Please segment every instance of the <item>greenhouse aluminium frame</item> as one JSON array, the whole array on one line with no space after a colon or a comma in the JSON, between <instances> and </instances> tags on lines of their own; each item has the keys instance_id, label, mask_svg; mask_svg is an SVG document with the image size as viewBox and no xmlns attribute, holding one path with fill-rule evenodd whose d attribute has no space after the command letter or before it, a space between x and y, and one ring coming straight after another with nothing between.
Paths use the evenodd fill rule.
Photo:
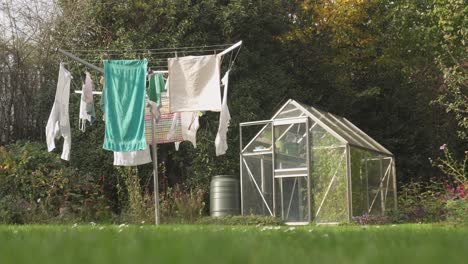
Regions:
<instances>
[{"instance_id":1,"label":"greenhouse aluminium frame","mask_svg":"<svg viewBox=\"0 0 468 264\"><path fill-rule=\"evenodd\" d=\"M346 119L302 104L290 99L282 106L270 120L240 123L241 211L243 215L250 214L272 216L277 216L289 224L326 223L350 222L353 217L369 214L383 215L387 209L397 210L395 164L394 155ZM243 140L247 140L245 146Z\"/></svg>"}]
</instances>

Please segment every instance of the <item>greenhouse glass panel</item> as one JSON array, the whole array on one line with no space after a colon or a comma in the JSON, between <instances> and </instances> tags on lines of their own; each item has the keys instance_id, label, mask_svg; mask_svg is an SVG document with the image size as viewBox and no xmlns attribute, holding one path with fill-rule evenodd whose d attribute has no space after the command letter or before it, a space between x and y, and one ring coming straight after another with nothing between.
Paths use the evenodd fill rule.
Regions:
<instances>
[{"instance_id":1,"label":"greenhouse glass panel","mask_svg":"<svg viewBox=\"0 0 468 264\"><path fill-rule=\"evenodd\" d=\"M346 147L335 147L333 148L322 148L314 149L311 153L311 159L312 163L311 174L312 186L311 190L312 196L314 217L317 223L343 222L348 220L347 191L346 162Z\"/></svg>"},{"instance_id":2,"label":"greenhouse glass panel","mask_svg":"<svg viewBox=\"0 0 468 264\"><path fill-rule=\"evenodd\" d=\"M287 106L283 108L279 114L275 117L276 119L291 118L305 116L305 113L304 113L294 105L292 104L288 104Z\"/></svg>"},{"instance_id":3,"label":"greenhouse glass panel","mask_svg":"<svg viewBox=\"0 0 468 264\"><path fill-rule=\"evenodd\" d=\"M249 199L244 200L243 208L246 213L250 214L271 215L273 202L273 182L271 177L272 171L272 164L271 155L258 155L254 156L247 156L243 157L243 162L242 183L246 188L247 192L242 193ZM255 203L251 203L252 199L258 201ZM259 198L263 202L258 203ZM253 195L255 198L250 199Z\"/></svg>"},{"instance_id":4,"label":"greenhouse glass panel","mask_svg":"<svg viewBox=\"0 0 468 264\"><path fill-rule=\"evenodd\" d=\"M275 183L281 195L276 196L276 202L277 206L276 215L280 217L287 222L309 222L309 216L308 185L308 177L281 177L275 179Z\"/></svg>"}]
</instances>

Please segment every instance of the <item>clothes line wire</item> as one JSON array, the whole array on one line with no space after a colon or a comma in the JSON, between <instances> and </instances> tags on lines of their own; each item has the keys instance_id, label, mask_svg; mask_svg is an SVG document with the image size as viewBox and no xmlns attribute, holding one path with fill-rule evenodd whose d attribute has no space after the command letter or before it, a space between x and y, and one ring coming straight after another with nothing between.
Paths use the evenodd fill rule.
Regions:
<instances>
[{"instance_id":1,"label":"clothes line wire","mask_svg":"<svg viewBox=\"0 0 468 264\"><path fill-rule=\"evenodd\" d=\"M123 50L119 52L115 51L111 51L111 52L107 51L87 52L80 51L74 50L66 50L64 51L72 52L75 54L81 54L94 55L98 54L103 55L121 55L126 53L133 54L145 55L166 54L173 54L177 51L140 51L134 52L136 51L131 51ZM216 49L207 49L185 50L180 50L176 52L183 53L187 53L206 52L210 52L223 51L226 49L220 48Z\"/></svg>"},{"instance_id":2,"label":"clothes line wire","mask_svg":"<svg viewBox=\"0 0 468 264\"><path fill-rule=\"evenodd\" d=\"M82 51L93 52L106 52L115 51L119 52L140 51L178 51L186 49L186 50L193 49L202 49L216 47L227 47L235 45L235 43L231 43L233 44L224 44L212 45L194 46L180 47L168 48L164 48L144 49L82 49L64 50L67 51L73 51L78 52Z\"/></svg>"}]
</instances>

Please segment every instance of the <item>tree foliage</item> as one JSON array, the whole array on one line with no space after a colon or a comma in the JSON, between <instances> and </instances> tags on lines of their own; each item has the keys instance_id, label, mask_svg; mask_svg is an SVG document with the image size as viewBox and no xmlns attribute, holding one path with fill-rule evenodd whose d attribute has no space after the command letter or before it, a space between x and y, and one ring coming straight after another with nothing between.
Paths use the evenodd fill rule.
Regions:
<instances>
[{"instance_id":1,"label":"tree foliage","mask_svg":"<svg viewBox=\"0 0 468 264\"><path fill-rule=\"evenodd\" d=\"M398 178L403 181L419 176L429 176L435 173L427 158L435 156L439 145L447 143L460 153L467 147L463 143L467 132L466 77L466 5L463 0L392 0L319 0L293 1L271 0L217 0L195 1L184 0L124 1L59 0L50 19L36 20L35 34L37 41L30 41L25 34L17 34L14 40L4 35L0 41L2 50L2 72L6 70L15 81L9 86L1 86L0 121L1 143L10 143L20 139L42 140L44 123L48 116L55 91L54 85L59 57L52 51L56 46L65 49L137 49L208 45L235 42L242 39L244 44L230 76L229 106L232 117L228 135L228 153L221 157L215 157L214 140L218 126L218 113L208 113L201 118L201 126L197 135L197 149L184 142L177 153L171 145L161 145L158 151L162 181L169 186L181 183L207 191L211 176L218 174L238 174L239 122L267 119L282 103L291 98L346 117L394 153L397 158ZM79 97L70 95L73 144L70 166L97 178L106 177L105 189L108 194L114 193L118 173L112 165L112 154L102 150L104 124L98 120L101 114L97 108L98 121L83 134L77 130ZM30 75L38 66L41 73L41 87L28 85L31 79L22 79L20 74ZM138 167L141 182L147 182L151 176L151 165ZM78 77L86 68L68 60L70 71ZM98 63L104 56L103 52L87 54L86 59ZM80 78L73 78L72 90L81 86ZM459 131L459 137L454 136L455 129ZM96 83L99 76L94 74Z\"/></svg>"}]
</instances>

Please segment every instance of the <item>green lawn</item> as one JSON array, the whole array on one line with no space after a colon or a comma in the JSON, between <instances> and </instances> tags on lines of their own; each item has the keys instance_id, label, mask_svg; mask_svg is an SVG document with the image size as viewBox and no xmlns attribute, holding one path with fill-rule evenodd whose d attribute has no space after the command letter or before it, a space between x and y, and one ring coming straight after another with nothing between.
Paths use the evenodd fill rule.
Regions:
<instances>
[{"instance_id":1,"label":"green lawn","mask_svg":"<svg viewBox=\"0 0 468 264\"><path fill-rule=\"evenodd\" d=\"M98 263L273 263L441 263L468 263L468 228L425 225L374 226L367 227L353 226L318 227L314 226L294 227L283 226L279 229L249 226L178 226L174 225L157 227L151 226L122 226L81 225L77 226L0 226L0 264L41 263L77 263L81 264Z\"/></svg>"}]
</instances>

